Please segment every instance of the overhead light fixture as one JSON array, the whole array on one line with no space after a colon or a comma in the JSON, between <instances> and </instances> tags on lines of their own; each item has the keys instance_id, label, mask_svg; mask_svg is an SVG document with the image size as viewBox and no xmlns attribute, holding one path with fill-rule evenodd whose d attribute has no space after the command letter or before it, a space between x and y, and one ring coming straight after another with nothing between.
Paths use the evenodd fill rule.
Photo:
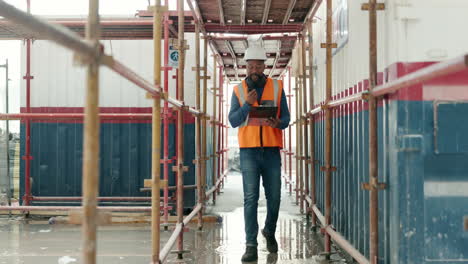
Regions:
<instances>
[{"instance_id":1,"label":"overhead light fixture","mask_svg":"<svg viewBox=\"0 0 468 264\"><path fill-rule=\"evenodd\" d=\"M268 19L267 21L270 23L274 22L273 21L273 19Z\"/></svg>"},{"instance_id":2,"label":"overhead light fixture","mask_svg":"<svg viewBox=\"0 0 468 264\"><path fill-rule=\"evenodd\" d=\"M207 20L208 23L211 23L213 21L211 20Z\"/></svg>"},{"instance_id":3,"label":"overhead light fixture","mask_svg":"<svg viewBox=\"0 0 468 264\"><path fill-rule=\"evenodd\" d=\"M254 21L250 19L246 21L249 23L252 23Z\"/></svg>"},{"instance_id":4,"label":"overhead light fixture","mask_svg":"<svg viewBox=\"0 0 468 264\"><path fill-rule=\"evenodd\" d=\"M292 18L288 20L290 21L288 22L294 22L294 19Z\"/></svg>"},{"instance_id":5,"label":"overhead light fixture","mask_svg":"<svg viewBox=\"0 0 468 264\"><path fill-rule=\"evenodd\" d=\"M232 20L227 20L227 23L232 23Z\"/></svg>"}]
</instances>

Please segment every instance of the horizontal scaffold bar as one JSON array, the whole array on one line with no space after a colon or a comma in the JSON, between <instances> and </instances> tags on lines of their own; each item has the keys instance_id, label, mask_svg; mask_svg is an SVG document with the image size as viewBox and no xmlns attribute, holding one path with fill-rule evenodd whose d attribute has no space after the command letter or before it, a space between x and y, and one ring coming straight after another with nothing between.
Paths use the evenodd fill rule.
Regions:
<instances>
[{"instance_id":1,"label":"horizontal scaffold bar","mask_svg":"<svg viewBox=\"0 0 468 264\"><path fill-rule=\"evenodd\" d=\"M396 92L401 89L409 87L416 84L431 80L438 77L444 76L464 70L468 69L468 54L466 54L455 58L434 64L390 82L384 84L376 87L370 92L366 90L343 98L331 101L327 104L324 104L316 107L307 113L308 116L312 116L317 114L328 108L334 108L345 104L367 99L369 95L376 97L382 96Z\"/></svg>"},{"instance_id":2,"label":"horizontal scaffold bar","mask_svg":"<svg viewBox=\"0 0 468 264\"><path fill-rule=\"evenodd\" d=\"M0 16L21 26L25 29L36 34L39 34L46 39L53 41L73 51L80 56L83 62L97 60L134 84L143 89L153 96L159 96L176 107L190 112L195 115L200 115L201 111L186 106L184 102L175 99L163 94L159 85L154 85L139 75L123 64L102 52L101 48L97 49L91 43L84 40L76 33L62 26L51 23L43 19L29 14L16 8L13 6L0 0Z\"/></svg>"}]
</instances>

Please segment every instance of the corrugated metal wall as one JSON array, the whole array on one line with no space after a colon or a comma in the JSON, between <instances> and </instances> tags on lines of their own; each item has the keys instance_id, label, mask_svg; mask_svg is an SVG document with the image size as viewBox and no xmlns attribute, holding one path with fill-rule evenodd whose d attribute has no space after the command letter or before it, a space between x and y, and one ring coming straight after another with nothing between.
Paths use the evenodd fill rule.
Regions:
<instances>
[{"instance_id":1,"label":"corrugated metal wall","mask_svg":"<svg viewBox=\"0 0 468 264\"><path fill-rule=\"evenodd\" d=\"M31 168L33 196L81 196L82 151L83 125L81 121L39 121L31 124L31 149L33 158ZM144 179L151 179L151 126L150 121L104 121L101 125L100 196L149 196L150 192L142 193L139 189L143 187ZM73 67L72 53L54 44L44 41L35 41L32 46L31 73L34 77L31 83L31 102L32 112L53 113L70 113L83 111L85 77L83 68ZM151 113L151 100L146 99L145 92L103 67L100 79L100 101L101 111L109 113ZM111 41L103 41L106 50L148 80L152 79L153 66L152 57L152 40L127 40ZM189 169L184 178L184 185L195 185L195 167L192 161L195 159L195 138L194 117L185 115L184 162ZM188 60L185 71L185 98L188 105L195 106L195 72L191 70L195 65L194 34L186 34L190 48L186 55ZM171 118L169 130L169 158L175 157L176 138L174 122ZM172 70L169 75L169 95L176 98L176 81L173 77L176 71ZM195 202L195 190L186 190L185 195L185 207L191 207ZM24 155L25 143L25 125L21 124L21 155ZM21 196L24 192L25 162L21 160ZM23 82L21 99L22 112L25 112L25 85ZM169 185L175 185L175 177L169 164ZM208 174L209 184L214 173L209 161ZM211 153L212 137L208 137L208 149ZM212 102L212 93L207 93L208 102ZM212 60L209 65L209 74L212 74ZM21 54L25 62L25 49ZM211 115L213 111L212 106L207 113ZM22 65L23 76L26 67Z\"/></svg>"},{"instance_id":2,"label":"corrugated metal wall","mask_svg":"<svg viewBox=\"0 0 468 264\"><path fill-rule=\"evenodd\" d=\"M466 138L468 120L466 120L468 79L465 72L406 89L380 103L378 110L379 181L387 184L387 188L379 192L379 263L468 263L468 238L462 224L464 215L468 215L468 185L467 154L468 150ZM380 83L390 81L428 65L433 61L445 60L466 53L468 37L453 33L462 31L468 19L462 14L468 10L468 3L462 0L440 1L435 0L421 1L408 1L412 5L402 5L397 1L386 1L385 11L378 11L378 67ZM369 192L361 189L361 184L369 181L368 154L368 114L366 102L356 102L334 109L333 130L333 164L338 170L332 174L332 225L365 256L369 256ZM333 55L333 95L337 98L352 94L367 88L369 55L368 14L361 10L361 1L344 1L333 2L335 16L339 6L347 3L349 28L343 29L334 16L334 34L344 33L348 34L347 42ZM319 105L325 101L325 90L326 72L325 49L320 48L326 37L326 5L322 4L317 14L317 20L314 24L314 39L315 91L315 104ZM319 208L324 212L324 174L319 168L324 165L324 115L316 123L317 184L317 200ZM335 35L334 42L340 42Z\"/></svg>"}]
</instances>

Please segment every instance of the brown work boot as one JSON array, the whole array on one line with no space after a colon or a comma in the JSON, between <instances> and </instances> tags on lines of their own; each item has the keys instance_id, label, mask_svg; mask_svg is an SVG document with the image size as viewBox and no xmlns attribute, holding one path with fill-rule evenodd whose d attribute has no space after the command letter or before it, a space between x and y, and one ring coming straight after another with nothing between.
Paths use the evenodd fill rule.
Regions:
<instances>
[{"instance_id":1,"label":"brown work boot","mask_svg":"<svg viewBox=\"0 0 468 264\"><path fill-rule=\"evenodd\" d=\"M248 246L247 245L246 250L242 257L241 261L244 262L250 262L258 260L257 247L253 246Z\"/></svg>"},{"instance_id":2,"label":"brown work boot","mask_svg":"<svg viewBox=\"0 0 468 264\"><path fill-rule=\"evenodd\" d=\"M265 232L263 228L261 231L262 234L265 238L267 242L267 250L271 253L277 253L278 251L278 245L274 235L271 235Z\"/></svg>"}]
</instances>

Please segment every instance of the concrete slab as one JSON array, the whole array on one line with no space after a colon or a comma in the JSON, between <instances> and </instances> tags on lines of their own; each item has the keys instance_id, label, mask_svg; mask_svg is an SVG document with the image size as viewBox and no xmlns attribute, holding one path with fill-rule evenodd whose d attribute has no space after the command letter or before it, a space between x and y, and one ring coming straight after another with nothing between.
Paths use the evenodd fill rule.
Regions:
<instances>
[{"instance_id":1,"label":"concrete slab","mask_svg":"<svg viewBox=\"0 0 468 264\"><path fill-rule=\"evenodd\" d=\"M241 263L240 258L244 251L244 230L242 204L243 200L241 178L240 174L230 174L222 194L218 198L216 206L208 206L207 213L220 215L223 220L217 223L206 223L202 231L198 231L195 224L189 224L188 231L184 235L184 247L191 252L186 254L183 261L177 260L175 255L170 256L167 263L225 264L234 263ZM0 264L21 263L42 264L59 263L82 263L80 254L81 246L81 230L79 226L60 224L49 225L46 221L29 221L16 217L11 219L4 217L0 219ZM266 241L259 234L259 263L301 264L306 263L330 263L319 258L322 248L320 235L310 231L303 216L299 214L298 207L291 204L294 197L289 197L284 191L276 236L279 244L279 254L269 254L266 249ZM146 224L119 225L101 226L98 232L98 263L130 263L135 264L142 263L149 264L151 246L150 233L150 226ZM259 204L259 225L261 228L266 217L266 201L262 192ZM170 236L170 232L161 232L161 248ZM336 254L332 256L334 263L343 263L340 256Z\"/></svg>"}]
</instances>

